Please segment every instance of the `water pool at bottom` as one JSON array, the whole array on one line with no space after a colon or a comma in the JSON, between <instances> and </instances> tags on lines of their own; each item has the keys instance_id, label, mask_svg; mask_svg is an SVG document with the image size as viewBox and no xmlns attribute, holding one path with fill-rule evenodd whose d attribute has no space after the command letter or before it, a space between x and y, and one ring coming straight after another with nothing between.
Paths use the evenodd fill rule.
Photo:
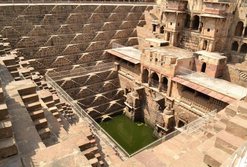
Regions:
<instances>
[{"instance_id":1,"label":"water pool at bottom","mask_svg":"<svg viewBox=\"0 0 247 167\"><path fill-rule=\"evenodd\" d=\"M139 123L133 122L128 118L124 115L117 115L119 116L114 116L111 120L104 122L99 123L101 127L107 131L126 151L130 154L131 154L156 140L156 138L152 136L153 130L153 129L143 123Z\"/></svg>"}]
</instances>

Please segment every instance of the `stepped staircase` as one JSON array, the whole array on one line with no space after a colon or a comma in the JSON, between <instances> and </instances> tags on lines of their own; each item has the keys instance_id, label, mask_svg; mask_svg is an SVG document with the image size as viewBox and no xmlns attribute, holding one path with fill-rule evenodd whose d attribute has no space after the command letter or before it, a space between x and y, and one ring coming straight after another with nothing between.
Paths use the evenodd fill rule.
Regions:
<instances>
[{"instance_id":1,"label":"stepped staircase","mask_svg":"<svg viewBox=\"0 0 247 167\"><path fill-rule=\"evenodd\" d=\"M9 113L6 105L2 87L1 86L1 79L0 82L0 160L5 157L10 157L8 156L14 155L18 153L18 151L12 128L12 124L10 119L9 117Z\"/></svg>"},{"instance_id":2,"label":"stepped staircase","mask_svg":"<svg viewBox=\"0 0 247 167\"><path fill-rule=\"evenodd\" d=\"M112 69L101 71L97 71L97 72L79 76L79 75L57 80L57 84L61 86L66 92L71 97L79 104L81 108L85 110L89 115L95 119L97 119L106 114L112 114L116 112L121 112L124 107L123 91L120 87L117 72Z\"/></svg>"},{"instance_id":3,"label":"stepped staircase","mask_svg":"<svg viewBox=\"0 0 247 167\"><path fill-rule=\"evenodd\" d=\"M50 130L48 126L47 121L45 117L43 109L39 100L39 97L36 91L36 86L29 80L30 81L28 87L23 87L17 91L19 92L19 93L32 120L35 127L39 134L39 135L41 138L43 140L50 137Z\"/></svg>"},{"instance_id":4,"label":"stepped staircase","mask_svg":"<svg viewBox=\"0 0 247 167\"><path fill-rule=\"evenodd\" d=\"M223 117L220 121L220 122L215 125L217 128L221 130L216 136L216 140L213 147L209 150L206 153L204 159L204 163L210 166L221 166L228 158L231 155L247 140L247 102L243 101L238 102L240 103L234 105L230 105L225 109L225 113L222 113L222 118Z\"/></svg>"}]
</instances>

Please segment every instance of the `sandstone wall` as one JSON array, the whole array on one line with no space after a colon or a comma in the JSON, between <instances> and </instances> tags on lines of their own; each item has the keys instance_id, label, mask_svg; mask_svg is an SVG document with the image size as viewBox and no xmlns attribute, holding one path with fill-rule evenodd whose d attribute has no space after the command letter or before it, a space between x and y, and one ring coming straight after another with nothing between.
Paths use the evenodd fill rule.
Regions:
<instances>
[{"instance_id":1,"label":"sandstone wall","mask_svg":"<svg viewBox=\"0 0 247 167\"><path fill-rule=\"evenodd\" d=\"M187 50L193 51L197 51L199 48L199 34L197 33L183 31L181 34L180 40L179 43L179 47L180 47Z\"/></svg>"},{"instance_id":2,"label":"sandstone wall","mask_svg":"<svg viewBox=\"0 0 247 167\"><path fill-rule=\"evenodd\" d=\"M232 83L237 84L239 85L247 88L247 71L246 69L247 61L246 61L241 64L237 64L233 65L230 64L226 66L224 70L223 79L224 79Z\"/></svg>"},{"instance_id":3,"label":"sandstone wall","mask_svg":"<svg viewBox=\"0 0 247 167\"><path fill-rule=\"evenodd\" d=\"M112 48L112 43L115 42L124 45L130 46L138 44L136 33L136 26L142 26L145 22L143 13L146 9L150 9L150 6L132 5L98 5L94 4L90 5L76 5L70 4L68 5L34 5L0 6L1 13L0 16L0 24L1 34L5 37L9 38L10 43L13 48L18 48L18 54L29 60L31 65L37 70L43 72L49 68L58 68L62 67L67 70L74 67L71 65L79 64L83 64L91 62L104 61L109 58L104 49L108 49Z\"/></svg>"}]
</instances>

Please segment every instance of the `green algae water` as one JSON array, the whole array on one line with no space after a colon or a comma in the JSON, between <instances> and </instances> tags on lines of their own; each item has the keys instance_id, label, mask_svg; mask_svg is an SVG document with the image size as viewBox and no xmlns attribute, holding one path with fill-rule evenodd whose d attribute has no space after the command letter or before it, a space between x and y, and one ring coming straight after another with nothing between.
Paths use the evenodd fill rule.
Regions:
<instances>
[{"instance_id":1,"label":"green algae water","mask_svg":"<svg viewBox=\"0 0 247 167\"><path fill-rule=\"evenodd\" d=\"M130 154L131 154L156 140L156 138L152 136L153 131L154 130L143 123L137 123L133 122L128 118L124 115L113 116L112 120L106 121L108 122L103 122L99 123L103 129L105 129L122 147Z\"/></svg>"}]
</instances>

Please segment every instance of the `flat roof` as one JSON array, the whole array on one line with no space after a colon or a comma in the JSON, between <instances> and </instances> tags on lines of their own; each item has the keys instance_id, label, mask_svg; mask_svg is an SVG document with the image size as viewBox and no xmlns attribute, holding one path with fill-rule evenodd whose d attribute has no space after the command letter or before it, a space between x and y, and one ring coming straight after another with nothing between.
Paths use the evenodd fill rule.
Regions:
<instances>
[{"instance_id":1,"label":"flat roof","mask_svg":"<svg viewBox=\"0 0 247 167\"><path fill-rule=\"evenodd\" d=\"M177 9L172 10L171 8L171 10L167 9L163 11L167 12L171 12L176 13L174 12L181 13L186 13L186 11L177 10Z\"/></svg>"},{"instance_id":2,"label":"flat roof","mask_svg":"<svg viewBox=\"0 0 247 167\"><path fill-rule=\"evenodd\" d=\"M144 40L157 43L161 44L159 43L169 43L169 41L164 40L156 38L147 38Z\"/></svg>"},{"instance_id":3,"label":"flat roof","mask_svg":"<svg viewBox=\"0 0 247 167\"><path fill-rule=\"evenodd\" d=\"M162 53L170 56L177 57L179 59L188 58L192 57L191 58L193 57L193 53L194 52L190 51L176 47L172 46L165 46L163 47L150 47L147 49L145 50L155 51L162 54Z\"/></svg>"},{"instance_id":4,"label":"flat roof","mask_svg":"<svg viewBox=\"0 0 247 167\"><path fill-rule=\"evenodd\" d=\"M213 78L197 72L194 72L190 74L178 75L174 78L179 78L184 80L188 82L194 83L209 90L213 90L213 91L226 96L236 99L240 99L244 98L247 94L247 88L237 85L222 79L214 78ZM212 97L214 97L217 99L219 99L221 97L217 98L217 95L219 94L214 94L206 91L201 93L207 94ZM176 81L176 79L172 79L175 81ZM177 80L180 82L183 82L181 81Z\"/></svg>"},{"instance_id":5,"label":"flat roof","mask_svg":"<svg viewBox=\"0 0 247 167\"><path fill-rule=\"evenodd\" d=\"M200 14L199 16L207 17L220 18L227 18L227 16L218 15L210 14Z\"/></svg>"},{"instance_id":6,"label":"flat roof","mask_svg":"<svg viewBox=\"0 0 247 167\"><path fill-rule=\"evenodd\" d=\"M110 49L112 50L107 50L107 52L111 54L126 60L135 64L139 64L140 62L140 57L142 53L140 50L136 49L133 47L119 47L121 48Z\"/></svg>"},{"instance_id":7,"label":"flat roof","mask_svg":"<svg viewBox=\"0 0 247 167\"><path fill-rule=\"evenodd\" d=\"M208 52L203 50L201 51L197 51L193 53L198 54L209 57L213 59L218 59L216 60L222 59L226 59L226 56L223 56L222 53L216 52Z\"/></svg>"}]
</instances>

